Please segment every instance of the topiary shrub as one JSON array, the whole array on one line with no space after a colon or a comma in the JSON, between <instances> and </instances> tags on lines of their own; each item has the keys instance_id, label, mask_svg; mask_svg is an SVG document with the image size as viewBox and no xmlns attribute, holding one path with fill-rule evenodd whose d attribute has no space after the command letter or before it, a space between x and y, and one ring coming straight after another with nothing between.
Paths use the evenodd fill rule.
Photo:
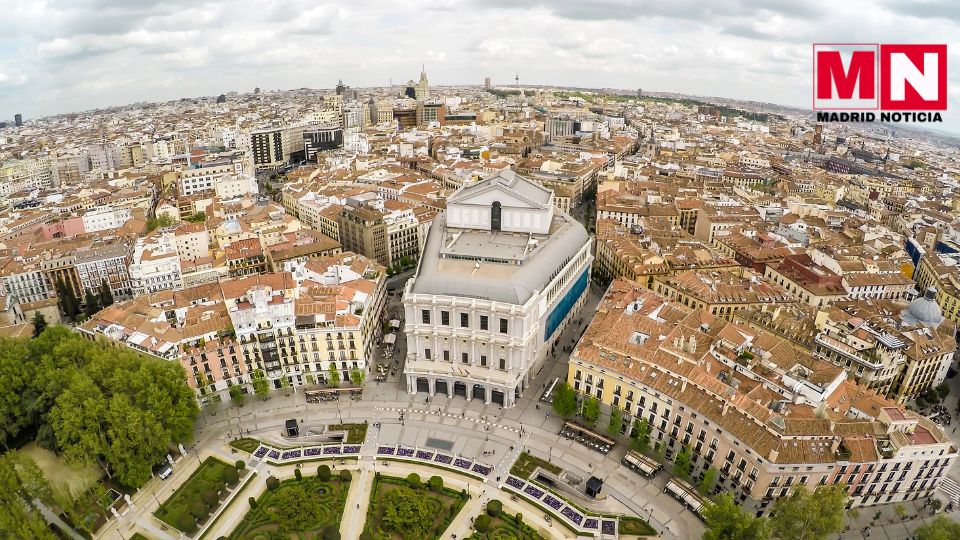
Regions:
<instances>
[{"instance_id":1,"label":"topiary shrub","mask_svg":"<svg viewBox=\"0 0 960 540\"><path fill-rule=\"evenodd\" d=\"M331 468L327 465L319 465L317 471L317 475L319 480L324 481L329 481L331 478Z\"/></svg>"},{"instance_id":2,"label":"topiary shrub","mask_svg":"<svg viewBox=\"0 0 960 540\"><path fill-rule=\"evenodd\" d=\"M237 460L234 465L238 472L244 470L245 468L245 462L242 460Z\"/></svg>"},{"instance_id":3,"label":"topiary shrub","mask_svg":"<svg viewBox=\"0 0 960 540\"><path fill-rule=\"evenodd\" d=\"M208 490L203 492L201 496L202 501L209 507L213 507L217 504L219 500L218 496L216 492L212 490Z\"/></svg>"},{"instance_id":4,"label":"topiary shrub","mask_svg":"<svg viewBox=\"0 0 960 540\"><path fill-rule=\"evenodd\" d=\"M187 534L191 534L197 530L197 524L195 519L188 515L180 513L176 517L174 521L178 529Z\"/></svg>"},{"instance_id":5,"label":"topiary shrub","mask_svg":"<svg viewBox=\"0 0 960 540\"><path fill-rule=\"evenodd\" d=\"M268 489L272 491L277 489L280 483L278 479L272 476L271 476L266 479L266 485Z\"/></svg>"},{"instance_id":6,"label":"topiary shrub","mask_svg":"<svg viewBox=\"0 0 960 540\"><path fill-rule=\"evenodd\" d=\"M522 513L517 513L516 516L516 520L518 524L519 525L523 523L523 518Z\"/></svg>"},{"instance_id":7,"label":"topiary shrub","mask_svg":"<svg viewBox=\"0 0 960 540\"><path fill-rule=\"evenodd\" d=\"M209 511L208 507L200 500L196 500L190 505L189 510L190 514L197 520L200 520L204 518L208 515Z\"/></svg>"},{"instance_id":8,"label":"topiary shrub","mask_svg":"<svg viewBox=\"0 0 960 540\"><path fill-rule=\"evenodd\" d=\"M501 514L502 510L502 502L498 500L492 500L487 503L487 513L492 517L497 517Z\"/></svg>"},{"instance_id":9,"label":"topiary shrub","mask_svg":"<svg viewBox=\"0 0 960 540\"><path fill-rule=\"evenodd\" d=\"M323 528L322 535L323 540L340 540L341 536L338 528L332 525L329 525Z\"/></svg>"},{"instance_id":10,"label":"topiary shrub","mask_svg":"<svg viewBox=\"0 0 960 540\"><path fill-rule=\"evenodd\" d=\"M441 477L434 475L429 480L429 490L436 492L442 491L443 487L443 480Z\"/></svg>"},{"instance_id":11,"label":"topiary shrub","mask_svg":"<svg viewBox=\"0 0 960 540\"><path fill-rule=\"evenodd\" d=\"M348 482L352 480L352 475L350 471L345 469L343 469L339 471L339 479L344 482Z\"/></svg>"},{"instance_id":12,"label":"topiary shrub","mask_svg":"<svg viewBox=\"0 0 960 540\"><path fill-rule=\"evenodd\" d=\"M295 469L295 472L294 472L296 480L298 481L302 480L302 474L300 469Z\"/></svg>"},{"instance_id":13,"label":"topiary shrub","mask_svg":"<svg viewBox=\"0 0 960 540\"><path fill-rule=\"evenodd\" d=\"M491 516L484 514L480 514L482 515L477 516L474 522L474 525L477 531L484 533L488 532L490 528L491 522Z\"/></svg>"},{"instance_id":14,"label":"topiary shrub","mask_svg":"<svg viewBox=\"0 0 960 540\"><path fill-rule=\"evenodd\" d=\"M235 468L224 468L222 474L222 478L225 484L232 486L238 482L239 478L239 474Z\"/></svg>"},{"instance_id":15,"label":"topiary shrub","mask_svg":"<svg viewBox=\"0 0 960 540\"><path fill-rule=\"evenodd\" d=\"M406 478L408 486L414 489L419 489L422 487L422 483L419 474L415 473L410 473Z\"/></svg>"},{"instance_id":16,"label":"topiary shrub","mask_svg":"<svg viewBox=\"0 0 960 540\"><path fill-rule=\"evenodd\" d=\"M367 531L363 531L359 536L359 540L374 540L374 539L373 535L369 532Z\"/></svg>"},{"instance_id":17,"label":"topiary shrub","mask_svg":"<svg viewBox=\"0 0 960 540\"><path fill-rule=\"evenodd\" d=\"M249 506L253 509L257 507L257 499L251 496L248 499Z\"/></svg>"}]
</instances>

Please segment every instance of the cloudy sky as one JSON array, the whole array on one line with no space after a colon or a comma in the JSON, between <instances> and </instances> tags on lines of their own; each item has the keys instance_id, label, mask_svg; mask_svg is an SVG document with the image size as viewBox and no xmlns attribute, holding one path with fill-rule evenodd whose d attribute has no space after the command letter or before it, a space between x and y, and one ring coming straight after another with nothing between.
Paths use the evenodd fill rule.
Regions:
<instances>
[{"instance_id":1,"label":"cloudy sky","mask_svg":"<svg viewBox=\"0 0 960 540\"><path fill-rule=\"evenodd\" d=\"M357 0L330 2L319 0L0 0L0 119L21 111L26 118L144 100L162 100L260 88L333 87L339 77L353 86L380 86L417 77L424 63L432 84L480 84L486 75L496 83L510 82L518 69L522 83L629 88L742 98L803 106L810 105L811 42L948 43L950 52L949 107L942 128L960 133L960 3L955 0L714 0L708 1L678 0Z\"/></svg>"}]
</instances>

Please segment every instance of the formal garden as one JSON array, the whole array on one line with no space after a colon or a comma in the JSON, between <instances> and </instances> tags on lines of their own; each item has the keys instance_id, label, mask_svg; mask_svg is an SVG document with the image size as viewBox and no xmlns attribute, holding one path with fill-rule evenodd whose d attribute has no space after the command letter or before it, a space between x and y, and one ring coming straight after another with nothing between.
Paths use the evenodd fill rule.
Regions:
<instances>
[{"instance_id":1,"label":"formal garden","mask_svg":"<svg viewBox=\"0 0 960 540\"><path fill-rule=\"evenodd\" d=\"M239 450L252 454L260 445L260 441L254 438L244 437L229 442L230 446Z\"/></svg>"},{"instance_id":2,"label":"formal garden","mask_svg":"<svg viewBox=\"0 0 960 540\"><path fill-rule=\"evenodd\" d=\"M361 536L361 540L434 540L439 538L462 508L469 497L464 491L460 492L444 487L442 477L432 476L425 484L417 473L412 473L404 479L400 478L383 476L377 473L374 479L365 527Z\"/></svg>"},{"instance_id":3,"label":"formal garden","mask_svg":"<svg viewBox=\"0 0 960 540\"><path fill-rule=\"evenodd\" d=\"M543 536L530 526L524 523L522 514L511 515L503 511L502 504L499 500L490 500L487 505L486 512L476 517L474 521L475 532L467 539L472 540L544 540Z\"/></svg>"},{"instance_id":4,"label":"formal garden","mask_svg":"<svg viewBox=\"0 0 960 540\"><path fill-rule=\"evenodd\" d=\"M349 470L341 470L338 475L333 475L329 466L320 464L315 474L305 475L300 468L295 470L295 478L281 481L273 477L266 478L267 491L258 499L251 498L247 501L251 508L230 535L230 540L258 540L295 538L305 540L339 540L339 529L352 476Z\"/></svg>"},{"instance_id":5,"label":"formal garden","mask_svg":"<svg viewBox=\"0 0 960 540\"><path fill-rule=\"evenodd\" d=\"M332 424L328 426L328 431L344 431L347 433L342 443L349 444L362 444L366 438L367 428L368 427L366 423L345 423L343 424Z\"/></svg>"},{"instance_id":6,"label":"formal garden","mask_svg":"<svg viewBox=\"0 0 960 540\"><path fill-rule=\"evenodd\" d=\"M227 494L227 488L236 486L239 480L239 475L245 466L241 460L232 465L214 457L208 457L176 492L160 506L154 514L157 518L183 532L191 534L204 524L213 512L218 508L221 501Z\"/></svg>"}]
</instances>

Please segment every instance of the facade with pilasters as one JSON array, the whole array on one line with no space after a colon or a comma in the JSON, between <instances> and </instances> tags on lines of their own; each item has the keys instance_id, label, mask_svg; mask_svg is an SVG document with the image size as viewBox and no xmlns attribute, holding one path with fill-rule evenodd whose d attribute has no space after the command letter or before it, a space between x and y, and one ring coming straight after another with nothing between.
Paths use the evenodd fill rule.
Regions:
<instances>
[{"instance_id":1,"label":"facade with pilasters","mask_svg":"<svg viewBox=\"0 0 960 540\"><path fill-rule=\"evenodd\" d=\"M448 198L446 212L439 215L431 224L415 276L407 282L404 293L405 329L407 340L406 378L408 391L478 399L509 407L549 358L550 349L563 329L587 300L592 241L578 221L553 207L553 192L508 170L461 189Z\"/></svg>"}]
</instances>

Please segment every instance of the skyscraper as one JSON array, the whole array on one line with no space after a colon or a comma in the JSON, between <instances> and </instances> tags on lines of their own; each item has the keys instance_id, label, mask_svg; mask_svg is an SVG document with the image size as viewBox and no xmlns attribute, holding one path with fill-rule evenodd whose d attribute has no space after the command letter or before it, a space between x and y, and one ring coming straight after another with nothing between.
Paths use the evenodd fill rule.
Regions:
<instances>
[{"instance_id":1,"label":"skyscraper","mask_svg":"<svg viewBox=\"0 0 960 540\"><path fill-rule=\"evenodd\" d=\"M423 68L420 77L419 81L416 85L415 90L415 95L416 99L420 100L425 99L429 97L429 93L428 80L425 72L425 68Z\"/></svg>"},{"instance_id":2,"label":"skyscraper","mask_svg":"<svg viewBox=\"0 0 960 540\"><path fill-rule=\"evenodd\" d=\"M22 116L20 113L16 113L14 118L16 127L21 127L23 124L22 120Z\"/></svg>"},{"instance_id":3,"label":"skyscraper","mask_svg":"<svg viewBox=\"0 0 960 540\"><path fill-rule=\"evenodd\" d=\"M484 80L484 86L486 90L489 90L491 87L491 79L490 77L486 77Z\"/></svg>"}]
</instances>

